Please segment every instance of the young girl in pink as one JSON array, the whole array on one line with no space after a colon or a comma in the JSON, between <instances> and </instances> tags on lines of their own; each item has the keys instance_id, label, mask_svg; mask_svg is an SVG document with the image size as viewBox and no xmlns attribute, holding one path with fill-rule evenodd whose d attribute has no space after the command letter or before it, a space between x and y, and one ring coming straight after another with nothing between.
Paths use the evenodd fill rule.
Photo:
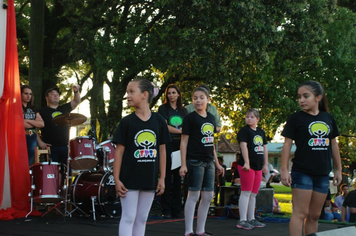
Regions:
<instances>
[{"instance_id":1,"label":"young girl in pink","mask_svg":"<svg viewBox=\"0 0 356 236\"><path fill-rule=\"evenodd\" d=\"M238 171L240 176L241 186L241 192L239 200L239 208L240 220L236 226L237 228L250 230L256 227L261 228L267 226L266 225L256 220L254 214L256 202L256 196L259 190L262 177L262 168L264 173L267 173L268 167L268 158L267 143L265 133L261 128L257 127L257 124L260 118L259 113L257 109L249 109L246 114L245 120L246 124L238 133L238 138L241 150L242 158L239 158L238 165Z\"/></svg>"}]
</instances>

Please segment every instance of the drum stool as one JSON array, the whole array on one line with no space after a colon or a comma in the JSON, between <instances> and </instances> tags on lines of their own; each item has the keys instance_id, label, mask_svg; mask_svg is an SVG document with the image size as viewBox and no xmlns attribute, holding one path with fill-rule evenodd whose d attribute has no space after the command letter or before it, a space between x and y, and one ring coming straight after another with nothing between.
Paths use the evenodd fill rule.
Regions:
<instances>
[{"instance_id":1,"label":"drum stool","mask_svg":"<svg viewBox=\"0 0 356 236\"><path fill-rule=\"evenodd\" d=\"M33 163L39 163L39 157L43 154L45 154L47 159L47 162L49 162L50 148L51 147L46 147L46 149L39 149L39 148L37 145L35 148L35 162Z\"/></svg>"}]
</instances>

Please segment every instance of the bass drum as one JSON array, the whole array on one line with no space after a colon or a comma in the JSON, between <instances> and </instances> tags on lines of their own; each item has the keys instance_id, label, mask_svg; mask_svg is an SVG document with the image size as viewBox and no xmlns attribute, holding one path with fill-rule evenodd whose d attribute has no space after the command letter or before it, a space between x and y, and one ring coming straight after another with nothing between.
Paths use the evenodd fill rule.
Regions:
<instances>
[{"instance_id":1,"label":"bass drum","mask_svg":"<svg viewBox=\"0 0 356 236\"><path fill-rule=\"evenodd\" d=\"M119 217L121 214L121 207L120 198L116 196L115 185L114 178L112 172L84 172L77 176L74 182L72 189L72 200L74 204L75 204L86 213L93 213L92 202L92 198L94 198L94 204L96 213L103 217Z\"/></svg>"}]
</instances>

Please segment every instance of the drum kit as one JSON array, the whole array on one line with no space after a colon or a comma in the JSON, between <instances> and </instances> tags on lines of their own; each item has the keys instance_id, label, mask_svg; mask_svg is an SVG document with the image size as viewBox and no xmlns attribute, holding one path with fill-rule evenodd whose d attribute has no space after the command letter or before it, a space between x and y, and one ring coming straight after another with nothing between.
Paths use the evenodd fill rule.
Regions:
<instances>
[{"instance_id":1,"label":"drum kit","mask_svg":"<svg viewBox=\"0 0 356 236\"><path fill-rule=\"evenodd\" d=\"M31 186L31 191L29 194L31 202L31 210L26 217L33 211L33 204L35 203L48 206L55 205L41 216L43 216L55 209L65 217L68 216L72 217L72 213L77 210L86 216L93 215L94 220L96 220L96 215L103 217L119 217L121 213L121 206L119 198L116 195L114 178L112 172L114 157L115 145L109 140L103 142L96 145L95 139L88 136L81 136L68 141L68 148L69 146L67 165L62 165L61 163L53 162L48 157L47 162L34 163L30 168ZM71 113L59 115L52 120L57 125L68 127L69 131L71 126L81 124L85 122L87 118L80 114ZM71 183L70 169L78 173L73 182ZM61 204L65 205L63 214L58 208ZM69 211L69 205L72 209Z\"/></svg>"}]
</instances>

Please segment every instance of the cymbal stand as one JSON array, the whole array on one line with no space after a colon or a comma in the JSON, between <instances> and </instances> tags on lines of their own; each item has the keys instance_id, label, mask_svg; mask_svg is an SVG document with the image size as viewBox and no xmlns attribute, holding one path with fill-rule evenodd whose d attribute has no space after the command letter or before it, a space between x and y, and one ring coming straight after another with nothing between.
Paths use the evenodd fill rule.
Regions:
<instances>
[{"instance_id":1,"label":"cymbal stand","mask_svg":"<svg viewBox=\"0 0 356 236\"><path fill-rule=\"evenodd\" d=\"M63 217L64 215L64 222L66 216L72 217L72 213L77 210L78 210L82 213L87 217L88 217L88 214L87 214L75 204L71 201L69 200L68 199L69 178L69 172L71 159L70 154L70 134L71 122L69 122L68 125L68 148L67 165L66 176L65 191L65 211ZM74 210L68 211L68 202L70 201L70 204L75 207Z\"/></svg>"},{"instance_id":2,"label":"cymbal stand","mask_svg":"<svg viewBox=\"0 0 356 236\"><path fill-rule=\"evenodd\" d=\"M31 176L31 193L30 191L29 195L31 199L31 204L30 213L29 211L25 217L26 218L32 213L33 209L33 191L35 187L32 173L32 170L29 171L29 172Z\"/></svg>"},{"instance_id":3,"label":"cymbal stand","mask_svg":"<svg viewBox=\"0 0 356 236\"><path fill-rule=\"evenodd\" d=\"M111 149L108 147L104 146L103 149L103 157L104 155L103 162L103 170L106 172L111 170L110 166L109 165L109 157L111 153Z\"/></svg>"}]
</instances>

